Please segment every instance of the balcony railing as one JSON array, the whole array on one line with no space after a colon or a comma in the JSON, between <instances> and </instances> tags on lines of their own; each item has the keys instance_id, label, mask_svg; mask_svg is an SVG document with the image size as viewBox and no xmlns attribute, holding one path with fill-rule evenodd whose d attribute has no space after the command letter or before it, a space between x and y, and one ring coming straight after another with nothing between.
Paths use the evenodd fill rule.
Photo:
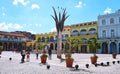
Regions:
<instances>
[{"instance_id":1,"label":"balcony railing","mask_svg":"<svg viewBox=\"0 0 120 74\"><path fill-rule=\"evenodd\" d=\"M120 37L102 37L97 39L100 39L98 40L110 39L120 39Z\"/></svg>"},{"instance_id":2,"label":"balcony railing","mask_svg":"<svg viewBox=\"0 0 120 74\"><path fill-rule=\"evenodd\" d=\"M16 39L8 38L0 38L0 41L11 42L21 42L24 41L20 39Z\"/></svg>"}]
</instances>

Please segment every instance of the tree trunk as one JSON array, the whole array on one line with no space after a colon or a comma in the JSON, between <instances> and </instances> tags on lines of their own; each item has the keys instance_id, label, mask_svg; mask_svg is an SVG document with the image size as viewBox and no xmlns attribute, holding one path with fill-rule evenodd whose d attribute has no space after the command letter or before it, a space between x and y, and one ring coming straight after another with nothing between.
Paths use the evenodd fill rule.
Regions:
<instances>
[{"instance_id":1,"label":"tree trunk","mask_svg":"<svg viewBox=\"0 0 120 74\"><path fill-rule=\"evenodd\" d=\"M61 56L62 44L61 46L62 42L62 33L63 32L59 31L58 37L57 41L58 39L57 44L57 58L63 58Z\"/></svg>"}]
</instances>

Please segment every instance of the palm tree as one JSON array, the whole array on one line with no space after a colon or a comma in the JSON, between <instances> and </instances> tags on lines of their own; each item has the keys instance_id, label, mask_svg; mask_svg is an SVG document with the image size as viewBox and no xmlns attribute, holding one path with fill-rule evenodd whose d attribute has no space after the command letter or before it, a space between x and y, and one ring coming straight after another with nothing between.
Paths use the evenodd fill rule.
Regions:
<instances>
[{"instance_id":1,"label":"palm tree","mask_svg":"<svg viewBox=\"0 0 120 74\"><path fill-rule=\"evenodd\" d=\"M97 49L101 48L100 47L100 43L96 40L98 39L94 38L90 40L89 39L88 43L91 49L92 48L94 51L94 55L90 57L92 65L93 63L94 65L97 61L98 57L96 54Z\"/></svg>"},{"instance_id":2,"label":"palm tree","mask_svg":"<svg viewBox=\"0 0 120 74\"><path fill-rule=\"evenodd\" d=\"M76 50L79 45L81 41L79 38L74 38L72 42L72 47L74 50L75 52L75 48L76 48Z\"/></svg>"},{"instance_id":3,"label":"palm tree","mask_svg":"<svg viewBox=\"0 0 120 74\"><path fill-rule=\"evenodd\" d=\"M66 9L62 8L60 9L63 11L61 16L61 12L59 12L59 16L58 17L55 9L53 6L54 16L51 15L55 22L57 31L57 38L58 36L57 41L57 57L60 58L61 58L61 54L62 44L61 46L62 40L62 33L64 26L64 24L65 20L70 16L65 14L68 14L66 13ZM59 10L59 7L58 8Z\"/></svg>"},{"instance_id":4,"label":"palm tree","mask_svg":"<svg viewBox=\"0 0 120 74\"><path fill-rule=\"evenodd\" d=\"M100 42L98 42L96 38L92 38L91 40L88 40L88 45L89 43L90 48L94 50L95 51L93 51L95 55L97 51L100 47Z\"/></svg>"}]
</instances>

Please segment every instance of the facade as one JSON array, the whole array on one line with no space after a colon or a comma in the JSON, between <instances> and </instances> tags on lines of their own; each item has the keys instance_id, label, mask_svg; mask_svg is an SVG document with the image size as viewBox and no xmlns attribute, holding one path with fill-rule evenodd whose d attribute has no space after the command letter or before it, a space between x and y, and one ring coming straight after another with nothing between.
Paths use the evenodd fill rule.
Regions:
<instances>
[{"instance_id":1,"label":"facade","mask_svg":"<svg viewBox=\"0 0 120 74\"><path fill-rule=\"evenodd\" d=\"M79 51L81 53L93 53L94 51L92 48L91 50L88 43L88 39L89 40L93 38L96 38L97 40L97 28L98 24L97 26L97 21L92 21L94 22L88 22L76 24L73 24L70 28L71 37L73 38L77 38L82 42L78 44L80 45L77 47L77 51Z\"/></svg>"},{"instance_id":2,"label":"facade","mask_svg":"<svg viewBox=\"0 0 120 74\"><path fill-rule=\"evenodd\" d=\"M99 15L98 18L98 39L101 43L102 50L101 53L114 53L112 52L120 53L120 10L117 11L117 12L109 14L103 15Z\"/></svg>"},{"instance_id":3,"label":"facade","mask_svg":"<svg viewBox=\"0 0 120 74\"><path fill-rule=\"evenodd\" d=\"M62 49L66 49L66 43L65 44L66 40L66 39L70 38L75 39L73 38L77 38L83 42L79 44L78 47L75 48L75 52L81 51L79 52L84 53L91 53L95 51L89 48L89 43L88 45L87 41L93 38L96 38L97 40L97 21L93 21L91 22L80 23L78 24L74 24L70 26L64 26L64 28L62 34ZM36 35L36 40L35 38L37 44L38 43L45 43L43 42L48 41L48 43L51 49L56 50L57 50L57 33L55 32L51 33L39 34ZM70 44L68 44L68 48L67 49L70 49Z\"/></svg>"},{"instance_id":4,"label":"facade","mask_svg":"<svg viewBox=\"0 0 120 74\"><path fill-rule=\"evenodd\" d=\"M26 38L23 34L12 32L6 32L0 31L0 46L3 46L3 50L6 51L12 51L13 49L17 51L21 51L21 50L26 48Z\"/></svg>"},{"instance_id":5,"label":"facade","mask_svg":"<svg viewBox=\"0 0 120 74\"><path fill-rule=\"evenodd\" d=\"M55 39L55 33L53 32L49 32L51 33L40 34L36 34L35 41L36 45L41 43L45 43L46 42L50 47L51 45L51 49L56 49L53 47L55 47L54 43Z\"/></svg>"},{"instance_id":6,"label":"facade","mask_svg":"<svg viewBox=\"0 0 120 74\"><path fill-rule=\"evenodd\" d=\"M36 34L35 40L36 44L36 45L40 43L44 43L47 42L48 46L53 50L57 50L57 33L55 32L49 32L51 33L40 34ZM70 26L65 26L62 33L62 43L63 41L62 45L62 49L64 49L64 43L67 38L70 37Z\"/></svg>"}]
</instances>

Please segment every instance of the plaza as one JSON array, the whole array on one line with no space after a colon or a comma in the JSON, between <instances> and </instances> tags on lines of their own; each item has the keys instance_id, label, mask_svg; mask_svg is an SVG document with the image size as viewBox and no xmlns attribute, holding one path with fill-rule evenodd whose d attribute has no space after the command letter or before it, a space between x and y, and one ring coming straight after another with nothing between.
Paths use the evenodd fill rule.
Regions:
<instances>
[{"instance_id":1,"label":"plaza","mask_svg":"<svg viewBox=\"0 0 120 74\"><path fill-rule=\"evenodd\" d=\"M30 62L20 63L21 56L20 53L12 52L3 51L0 59L0 74L119 74L120 72L120 64L117 63L118 60L120 60L120 55L117 55L117 58L115 59L112 58L111 54L96 54L99 56L97 64L98 63L104 62L102 63L106 64L106 62L110 62L110 66L99 66L95 67L93 64L91 64L90 60L90 56L94 54L78 54L76 53L72 54L72 56L74 59L74 63L73 67L76 65L80 65L79 66L78 70L75 70L72 68L67 68L65 62L66 61L60 62L60 60L58 59L56 54L52 54L52 60L47 59L47 63L45 64L41 64L40 61L40 57L37 61L35 57L35 53L31 53L30 56ZM85 64L89 64L89 68L86 68ZM45 68L47 67L45 66L50 65L50 69ZM12 60L10 61L9 59L11 56ZM115 64L111 63L114 61L115 61ZM64 59L64 54L62 54L62 55Z\"/></svg>"}]
</instances>

